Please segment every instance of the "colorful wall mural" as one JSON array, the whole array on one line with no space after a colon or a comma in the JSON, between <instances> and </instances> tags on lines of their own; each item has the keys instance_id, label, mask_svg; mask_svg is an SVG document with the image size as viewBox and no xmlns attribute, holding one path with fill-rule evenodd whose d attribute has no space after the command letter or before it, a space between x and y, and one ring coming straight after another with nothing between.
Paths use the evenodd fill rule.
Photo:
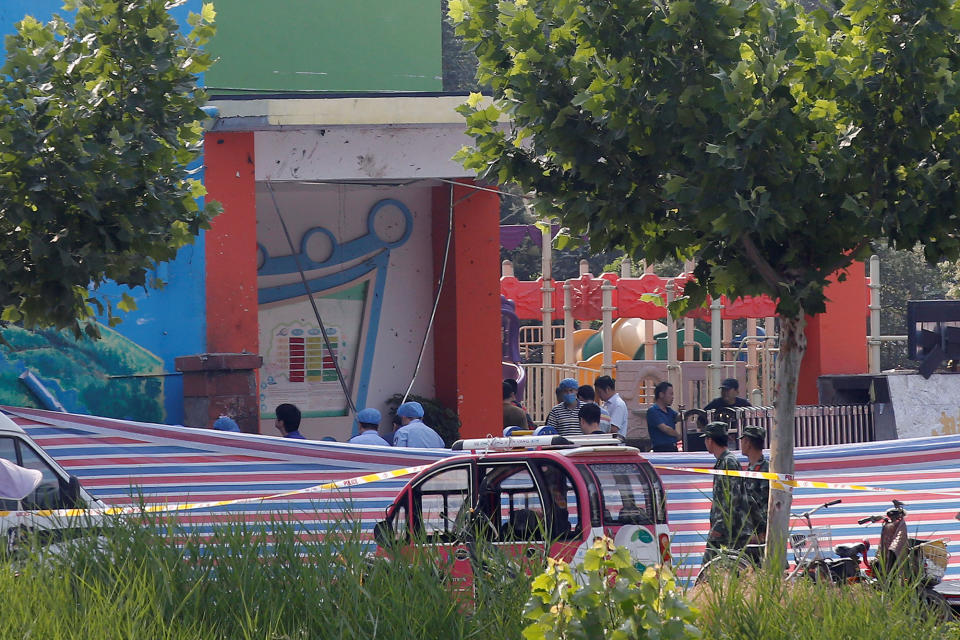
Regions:
<instances>
[{"instance_id":1,"label":"colorful wall mural","mask_svg":"<svg viewBox=\"0 0 960 640\"><path fill-rule=\"evenodd\" d=\"M357 389L356 404L365 406L375 339L378 330L390 251L403 245L413 231L413 216L403 202L391 198L378 201L367 213L367 234L342 243L325 227L313 227L302 236L298 253L271 259L262 244L258 246L260 256L258 274L263 275L296 274L330 267L336 270L326 275L282 285L259 287L261 350L264 360L261 382L261 415L265 418L274 418L273 408L282 402L291 402L300 407L306 417L345 416L348 408L337 372L336 362ZM382 233L392 234L382 238L378 233L378 218L390 216L392 208L402 216L400 223L380 225ZM314 236L319 240L321 255L310 258ZM315 303L327 334L326 340L313 312ZM308 288L314 300L305 294Z\"/></svg>"},{"instance_id":2,"label":"colorful wall mural","mask_svg":"<svg viewBox=\"0 0 960 640\"><path fill-rule=\"evenodd\" d=\"M106 327L101 327L103 338L97 341L86 339L78 341L68 332L49 330L32 332L16 327L7 327L0 332L7 345L0 348L0 404L44 408L37 393L31 390L21 376L32 374L67 411L118 418L162 422L167 415L163 402L165 381L163 361L121 334Z\"/></svg>"},{"instance_id":3,"label":"colorful wall mural","mask_svg":"<svg viewBox=\"0 0 960 640\"><path fill-rule=\"evenodd\" d=\"M391 394L406 391L427 326L433 288L430 225L430 187L422 186L327 185L261 182L257 184L258 212L258 285L260 352L265 361L260 372L261 420L272 421L277 404L291 401L303 410L308 434L345 438L354 426L332 361L337 360L356 404L386 409L384 402ZM333 347L327 350L299 271L301 267ZM416 392L432 392L432 368L429 363L418 379ZM280 218L289 231L297 256L291 253ZM426 362L432 363L432 348L426 353Z\"/></svg>"},{"instance_id":4,"label":"colorful wall mural","mask_svg":"<svg viewBox=\"0 0 960 640\"><path fill-rule=\"evenodd\" d=\"M329 316L336 344L332 352L316 345L316 324L307 297L291 288L290 249L273 245L266 222L260 294L261 349L267 360L262 391L267 421L276 402L297 399L307 407L310 418L345 415L342 394L332 390L330 358L336 357L350 376L348 383L358 401L379 404L389 395L406 389L425 329L432 291L429 222L429 188L397 190L373 188L361 196L351 190L350 206L320 220L305 220L302 232L316 228L304 246L304 255L315 256L317 243L333 243L336 255L311 263L311 277L324 318ZM439 91L441 87L441 5L433 0L399 3L377 0L356 4L317 0L281 0L275 3L232 0L216 3L218 34L209 47L219 60L203 81L216 94L235 88L260 93L291 91ZM105 341L94 343L57 332L28 332L12 327L3 334L13 347L0 346L0 392L3 404L36 406L37 399L16 377L27 369L33 372L69 411L177 424L184 421L181 378L174 368L174 358L209 350L205 241L202 234L193 246L184 248L173 262L158 266L156 276L167 284L164 288L132 291L111 284L102 289L108 298L118 299L127 291L139 305L114 331L104 329ZM0 33L10 33L27 13L44 22L62 9L62 0L5 0L0 3ZM391 319L389 339L377 336L382 308L415 306ZM408 290L394 293L386 289L387 272L403 272ZM185 26L188 12L201 10L202 0L189 0L171 12ZM433 386L432 367L427 365L416 387L430 396ZM302 381L292 370L293 363L303 337ZM378 371L373 344L385 343L389 349ZM329 432L348 433L350 419L343 418ZM256 213L272 211L258 192ZM373 212L376 202L398 195L403 195ZM402 224L404 230L395 238L389 226ZM414 225L422 230L412 237Z\"/></svg>"}]
</instances>

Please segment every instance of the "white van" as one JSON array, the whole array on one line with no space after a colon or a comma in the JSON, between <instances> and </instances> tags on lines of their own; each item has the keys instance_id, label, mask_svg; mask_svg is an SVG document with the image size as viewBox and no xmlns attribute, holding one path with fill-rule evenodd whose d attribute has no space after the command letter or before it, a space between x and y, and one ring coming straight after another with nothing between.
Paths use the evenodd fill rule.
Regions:
<instances>
[{"instance_id":1,"label":"white van","mask_svg":"<svg viewBox=\"0 0 960 640\"><path fill-rule=\"evenodd\" d=\"M56 542L65 538L73 537L101 520L95 517L75 517L67 518L48 513L43 510L82 508L100 509L107 506L82 488L76 476L71 476L30 438L25 431L4 414L0 412L0 457L18 466L39 471L42 477L38 486L21 500L0 499L0 534L6 538L6 549L10 551L22 534L37 531L46 542Z\"/></svg>"}]
</instances>

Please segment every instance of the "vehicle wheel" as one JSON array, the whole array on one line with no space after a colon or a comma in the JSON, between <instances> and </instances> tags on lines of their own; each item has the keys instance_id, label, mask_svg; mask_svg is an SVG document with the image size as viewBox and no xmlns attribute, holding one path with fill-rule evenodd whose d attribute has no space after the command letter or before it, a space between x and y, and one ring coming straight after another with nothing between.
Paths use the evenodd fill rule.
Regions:
<instances>
[{"instance_id":1,"label":"vehicle wheel","mask_svg":"<svg viewBox=\"0 0 960 640\"><path fill-rule=\"evenodd\" d=\"M939 620L945 622L955 620L956 616L952 608L946 598L941 594L931 589L923 589L921 593L921 599L929 614Z\"/></svg>"},{"instance_id":2,"label":"vehicle wheel","mask_svg":"<svg viewBox=\"0 0 960 640\"><path fill-rule=\"evenodd\" d=\"M824 583L830 583L835 581L826 563L821 560L816 560L810 564L805 573L809 577L815 582Z\"/></svg>"},{"instance_id":3,"label":"vehicle wheel","mask_svg":"<svg viewBox=\"0 0 960 640\"><path fill-rule=\"evenodd\" d=\"M720 584L731 577L740 577L753 572L754 566L745 555L726 552L718 555L702 566L695 580L695 585L708 584Z\"/></svg>"}]
</instances>

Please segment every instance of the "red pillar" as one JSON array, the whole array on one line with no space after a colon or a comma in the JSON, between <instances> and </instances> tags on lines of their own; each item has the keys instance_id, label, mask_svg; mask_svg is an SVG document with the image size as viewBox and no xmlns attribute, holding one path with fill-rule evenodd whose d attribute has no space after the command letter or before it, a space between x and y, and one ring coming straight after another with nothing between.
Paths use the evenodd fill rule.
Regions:
<instances>
[{"instance_id":1,"label":"red pillar","mask_svg":"<svg viewBox=\"0 0 960 640\"><path fill-rule=\"evenodd\" d=\"M817 380L820 375L831 374L853 374L866 373L868 369L867 342L867 315L868 295L864 263L857 261L846 269L846 279L842 282L838 281L837 274L832 275L825 292L828 299L825 313L807 319L807 348L801 367L797 400L798 404L818 404Z\"/></svg>"},{"instance_id":2,"label":"red pillar","mask_svg":"<svg viewBox=\"0 0 960 640\"><path fill-rule=\"evenodd\" d=\"M205 184L209 198L222 204L224 212L215 218L205 236L206 266L207 351L214 353L258 353L258 327L255 182L254 167L254 134L250 132L210 133L205 136Z\"/></svg>"},{"instance_id":3,"label":"red pillar","mask_svg":"<svg viewBox=\"0 0 960 640\"><path fill-rule=\"evenodd\" d=\"M433 331L436 396L440 401L457 412L462 422L461 437L479 437L500 431L502 422L502 392L499 266L499 194L471 189L472 181L463 180L464 186L453 186L453 230L444 284ZM451 184L433 189L432 220L435 284L440 277L449 225Z\"/></svg>"}]
</instances>

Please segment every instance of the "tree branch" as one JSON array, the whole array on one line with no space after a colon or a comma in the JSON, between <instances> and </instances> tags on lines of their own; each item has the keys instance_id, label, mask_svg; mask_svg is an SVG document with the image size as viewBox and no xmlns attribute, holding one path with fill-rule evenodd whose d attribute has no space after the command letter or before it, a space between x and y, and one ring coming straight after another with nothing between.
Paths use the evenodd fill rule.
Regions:
<instances>
[{"instance_id":1,"label":"tree branch","mask_svg":"<svg viewBox=\"0 0 960 640\"><path fill-rule=\"evenodd\" d=\"M750 235L745 233L741 237L741 243L749 260L752 262L765 282L775 291L783 281L784 279L770 264L766 259L761 256L759 251L752 239Z\"/></svg>"}]
</instances>

